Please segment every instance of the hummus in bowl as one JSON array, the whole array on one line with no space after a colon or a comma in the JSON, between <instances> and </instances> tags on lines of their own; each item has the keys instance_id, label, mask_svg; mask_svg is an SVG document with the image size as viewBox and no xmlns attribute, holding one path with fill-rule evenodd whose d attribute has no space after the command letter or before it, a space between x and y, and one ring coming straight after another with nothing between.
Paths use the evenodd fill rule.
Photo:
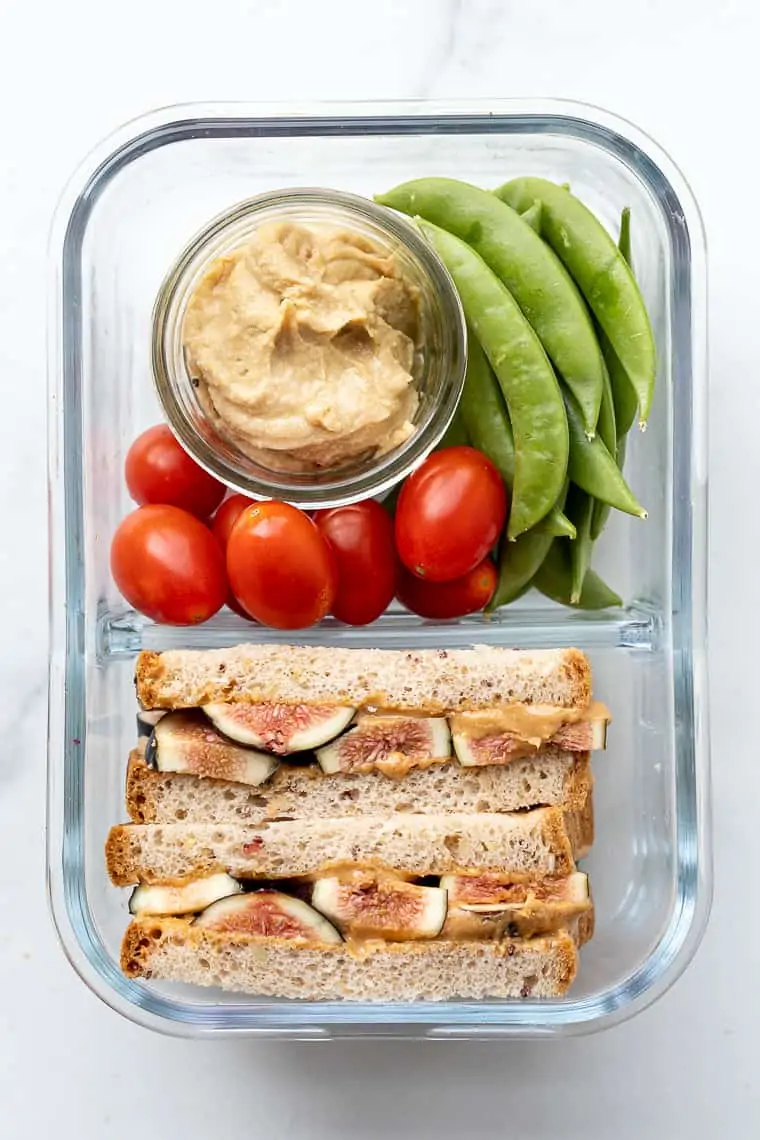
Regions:
<instances>
[{"instance_id":1,"label":"hummus in bowl","mask_svg":"<svg viewBox=\"0 0 760 1140\"><path fill-rule=\"evenodd\" d=\"M466 360L466 327L458 296L446 269L411 222L372 201L333 190L284 190L244 202L208 224L173 265L159 293L153 315L153 374L166 418L181 443L200 464L224 483L249 497L282 499L308 509L342 504L383 493L407 475L441 439L456 408L463 385Z\"/></svg>"},{"instance_id":2,"label":"hummus in bowl","mask_svg":"<svg viewBox=\"0 0 760 1140\"><path fill-rule=\"evenodd\" d=\"M405 277L394 254L360 233L346 229L281 221L262 224L247 244L215 260L190 297L182 328L187 368L215 425L248 455L275 468L300 470L338 466L363 454L382 455L407 440L415 430L413 421L419 401L415 383L415 362L420 336L419 289Z\"/></svg>"}]
</instances>

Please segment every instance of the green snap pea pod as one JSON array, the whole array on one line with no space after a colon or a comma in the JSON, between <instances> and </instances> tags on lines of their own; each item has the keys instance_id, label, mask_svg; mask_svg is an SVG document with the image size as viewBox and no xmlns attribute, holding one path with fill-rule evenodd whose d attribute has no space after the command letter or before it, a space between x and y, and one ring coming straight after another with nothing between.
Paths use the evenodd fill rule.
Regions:
<instances>
[{"instance_id":1,"label":"green snap pea pod","mask_svg":"<svg viewBox=\"0 0 760 1140\"><path fill-rule=\"evenodd\" d=\"M610 381L615 417L616 446L614 452L600 427L600 435L615 458L619 469L623 472L626 449L626 437L635 419L638 401L630 381L611 344L601 328L597 324L597 330ZM621 253L633 272L631 250L630 221L631 209L626 207L622 210L618 246ZM610 506L597 503L592 521L591 535L594 540L598 539L606 524Z\"/></svg>"},{"instance_id":2,"label":"green snap pea pod","mask_svg":"<svg viewBox=\"0 0 760 1140\"><path fill-rule=\"evenodd\" d=\"M600 345L610 378L615 406L616 424L618 439L624 438L635 421L638 407L638 399L625 370L603 330L599 326L598 333Z\"/></svg>"},{"instance_id":3,"label":"green snap pea pod","mask_svg":"<svg viewBox=\"0 0 760 1140\"><path fill-rule=\"evenodd\" d=\"M484 350L505 396L515 439L515 468L512 500L508 525L508 538L515 538L541 520L557 502L566 475L568 456L568 426L562 403L562 395L556 376L537 336L505 286L474 250L457 237L419 218L421 230L446 265L458 291L467 320Z\"/></svg>"},{"instance_id":4,"label":"green snap pea pod","mask_svg":"<svg viewBox=\"0 0 760 1140\"><path fill-rule=\"evenodd\" d=\"M553 537L564 537L574 540L576 536L576 527L556 503L551 511L533 528L532 532L547 534Z\"/></svg>"},{"instance_id":5,"label":"green snap pea pod","mask_svg":"<svg viewBox=\"0 0 760 1140\"><path fill-rule=\"evenodd\" d=\"M605 368L605 379L598 428L599 437L605 445L611 456L616 460L619 471L623 466L617 461L617 449L618 445L614 401L610 378ZM591 515L590 526L590 538L593 542L598 538L604 528L610 512L610 505L599 501L595 501Z\"/></svg>"},{"instance_id":6,"label":"green snap pea pod","mask_svg":"<svg viewBox=\"0 0 760 1140\"><path fill-rule=\"evenodd\" d=\"M513 435L502 393L479 341L470 328L468 338L468 356L465 380L459 411L465 430L472 445L489 457L496 466L509 490L513 487L515 471L515 452Z\"/></svg>"},{"instance_id":7,"label":"green snap pea pod","mask_svg":"<svg viewBox=\"0 0 760 1140\"><path fill-rule=\"evenodd\" d=\"M619 440L625 437L633 424L638 406L638 399L626 372L603 329L597 325L597 335L610 378L615 408L617 436ZM625 207L622 212L618 248L633 272L631 253L630 222L630 208ZM622 468L622 461L617 464Z\"/></svg>"},{"instance_id":8,"label":"green snap pea pod","mask_svg":"<svg viewBox=\"0 0 760 1140\"><path fill-rule=\"evenodd\" d=\"M601 397L602 358L588 310L572 277L552 250L516 212L489 192L467 183L445 178L424 178L405 183L376 198L378 202L414 216L420 216L462 239L478 253L505 285L534 330L551 360L577 398L582 409L585 428L590 435L595 431ZM529 209L538 195L524 205Z\"/></svg>"},{"instance_id":9,"label":"green snap pea pod","mask_svg":"<svg viewBox=\"0 0 760 1140\"><path fill-rule=\"evenodd\" d=\"M502 541L499 559L499 577L493 597L486 608L488 612L514 601L528 588L544 560L555 537L550 530L540 525L521 535L514 541ZM563 518L567 517L562 513L569 485L567 479L556 508Z\"/></svg>"},{"instance_id":10,"label":"green snap pea pod","mask_svg":"<svg viewBox=\"0 0 760 1140\"><path fill-rule=\"evenodd\" d=\"M570 438L570 453L568 471L571 480L590 495L626 513L645 518L647 513L635 497L623 477L615 461L598 435L590 440L585 435L579 410L571 394L565 390L564 394Z\"/></svg>"},{"instance_id":11,"label":"green snap pea pod","mask_svg":"<svg viewBox=\"0 0 760 1140\"><path fill-rule=\"evenodd\" d=\"M571 604L577 603L581 596L584 581L590 565L593 546L591 530L596 501L584 491L573 484L570 488L566 504L566 510L576 527L576 538L570 547L571 584L570 595Z\"/></svg>"},{"instance_id":12,"label":"green snap pea pod","mask_svg":"<svg viewBox=\"0 0 760 1140\"><path fill-rule=\"evenodd\" d=\"M502 543L499 562L499 576L495 593L486 608L488 613L515 600L530 584L543 562L552 544L555 540L551 534L534 529L521 535L513 542L506 541Z\"/></svg>"},{"instance_id":13,"label":"green snap pea pod","mask_svg":"<svg viewBox=\"0 0 760 1140\"><path fill-rule=\"evenodd\" d=\"M622 600L590 567L585 576L580 598L574 604L571 600L571 573L569 543L562 539L555 539L533 581L537 589L546 596L559 603L589 610L595 610L622 606Z\"/></svg>"},{"instance_id":14,"label":"green snap pea pod","mask_svg":"<svg viewBox=\"0 0 760 1140\"><path fill-rule=\"evenodd\" d=\"M521 213L521 217L540 237L541 233L541 220L542 208L540 200L536 200L530 207Z\"/></svg>"},{"instance_id":15,"label":"green snap pea pod","mask_svg":"<svg viewBox=\"0 0 760 1140\"><path fill-rule=\"evenodd\" d=\"M630 223L631 217L631 212L630 207L624 207L621 213L620 231L618 242L618 249L633 273L631 237Z\"/></svg>"},{"instance_id":16,"label":"green snap pea pod","mask_svg":"<svg viewBox=\"0 0 760 1140\"><path fill-rule=\"evenodd\" d=\"M645 423L650 412L656 373L656 351L651 325L641 293L626 260L606 230L590 210L564 188L544 179L528 177L510 181L495 191L497 196L518 211L528 208L537 197L542 201L542 236L564 263L609 339L638 397L641 424Z\"/></svg>"},{"instance_id":17,"label":"green snap pea pod","mask_svg":"<svg viewBox=\"0 0 760 1140\"><path fill-rule=\"evenodd\" d=\"M464 387L459 409L470 443L489 457L495 463L511 495L513 489L515 468L515 449L512 427L501 390L480 344L471 329L468 339L468 360ZM538 526L553 535L575 536L575 529L556 503Z\"/></svg>"}]
</instances>

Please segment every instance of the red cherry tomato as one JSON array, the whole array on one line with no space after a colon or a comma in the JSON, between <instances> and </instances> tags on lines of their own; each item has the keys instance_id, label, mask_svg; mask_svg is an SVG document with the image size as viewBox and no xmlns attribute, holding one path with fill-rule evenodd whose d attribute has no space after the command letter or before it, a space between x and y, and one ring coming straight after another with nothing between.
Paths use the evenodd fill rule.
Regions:
<instances>
[{"instance_id":1,"label":"red cherry tomato","mask_svg":"<svg viewBox=\"0 0 760 1140\"><path fill-rule=\"evenodd\" d=\"M246 507L252 505L252 500L241 494L234 494L222 502L211 521L211 529L225 554L231 530L240 514ZM235 597L230 588L226 602L227 606L235 613L247 620L253 620Z\"/></svg>"},{"instance_id":2,"label":"red cherry tomato","mask_svg":"<svg viewBox=\"0 0 760 1140\"><path fill-rule=\"evenodd\" d=\"M253 501L242 494L233 494L221 503L211 521L211 529L225 553L232 529L239 516L245 508L252 505Z\"/></svg>"},{"instance_id":3,"label":"red cherry tomato","mask_svg":"<svg viewBox=\"0 0 760 1140\"><path fill-rule=\"evenodd\" d=\"M227 546L227 567L230 585L234 595L251 616L268 625L284 629L304 628L320 620L331 610L336 594L337 574L335 558L328 543L308 516L296 508L282 502L271 501L249 505L239 516L232 529Z\"/></svg>"},{"instance_id":4,"label":"red cherry tomato","mask_svg":"<svg viewBox=\"0 0 760 1140\"><path fill-rule=\"evenodd\" d=\"M331 613L341 621L354 625L364 625L373 621L383 613L395 595L397 561L394 542L392 520L382 506L372 499L347 506L316 512L314 521L331 546L336 559L338 572L338 587Z\"/></svg>"},{"instance_id":5,"label":"red cherry tomato","mask_svg":"<svg viewBox=\"0 0 760 1140\"><path fill-rule=\"evenodd\" d=\"M174 506L153 504L137 508L120 523L112 539L110 562L114 581L126 600L136 609L157 622L180 625L195 624L207 620L224 604L228 589L222 550L209 529L194 516Z\"/></svg>"},{"instance_id":6,"label":"red cherry tomato","mask_svg":"<svg viewBox=\"0 0 760 1140\"><path fill-rule=\"evenodd\" d=\"M399 556L406 567L421 578L435 582L449 581L460 577L477 566L494 546L501 532L507 512L506 489L497 468L485 455L470 447L459 446L435 452L406 480L400 492L395 515L395 535Z\"/></svg>"},{"instance_id":7,"label":"red cherry tomato","mask_svg":"<svg viewBox=\"0 0 760 1140\"><path fill-rule=\"evenodd\" d=\"M160 424L146 430L130 446L125 463L125 479L131 497L139 504L154 504L173 505L204 519L211 515L224 497L226 487L205 471L187 454L166 425Z\"/></svg>"},{"instance_id":8,"label":"red cherry tomato","mask_svg":"<svg viewBox=\"0 0 760 1140\"><path fill-rule=\"evenodd\" d=\"M443 619L457 617L482 610L493 597L498 578L497 570L491 558L485 558L476 567L460 578L445 582L431 582L417 577L404 568L400 571L397 597L409 609L422 617Z\"/></svg>"}]
</instances>

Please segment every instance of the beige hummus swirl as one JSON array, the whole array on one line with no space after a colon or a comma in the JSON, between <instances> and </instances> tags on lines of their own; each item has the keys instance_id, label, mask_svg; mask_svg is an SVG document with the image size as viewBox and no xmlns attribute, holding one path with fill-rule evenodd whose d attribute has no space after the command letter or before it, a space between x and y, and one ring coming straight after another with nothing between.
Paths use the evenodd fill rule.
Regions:
<instances>
[{"instance_id":1,"label":"beige hummus swirl","mask_svg":"<svg viewBox=\"0 0 760 1140\"><path fill-rule=\"evenodd\" d=\"M214 261L189 299L182 332L187 366L206 411L220 433L257 461L278 469L301 470L337 466L363 454L383 454L408 438L415 431L412 421L419 401L413 375L419 336L419 291L402 273L394 254L358 233L335 228L278 222L263 225L246 245Z\"/></svg>"}]
</instances>

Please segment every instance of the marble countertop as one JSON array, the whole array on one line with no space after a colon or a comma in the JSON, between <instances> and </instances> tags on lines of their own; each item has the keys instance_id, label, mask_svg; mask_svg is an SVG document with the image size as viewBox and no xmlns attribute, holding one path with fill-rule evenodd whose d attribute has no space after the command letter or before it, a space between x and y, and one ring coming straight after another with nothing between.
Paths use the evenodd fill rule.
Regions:
<instances>
[{"instance_id":1,"label":"marble countertop","mask_svg":"<svg viewBox=\"0 0 760 1140\"><path fill-rule=\"evenodd\" d=\"M736 1140L756 1135L760 1088L755 1056L760 1009L757 967L758 910L743 911L746 868L753 865L760 772L747 715L756 697L755 665L760 615L753 601L760 550L757 495L760 473L757 323L757 56L760 10L748 0L622 4L605 1L391 0L370 6L351 0L229 0L212 8L195 0L138 0L120 9L87 0L58 5L36 1L6 14L0 88L4 108L0 176L0 362L7 409L0 419L3 517L10 522L0 556L5 651L0 656L0 714L5 742L0 754L0 1137L28 1140L53 1132L60 1140L180 1134L185 1138L472 1137L502 1132L512 1137L657 1138L712 1137L724 1125ZM44 882L46 620L45 345L46 234L62 184L88 149L123 121L160 105L204 99L277 100L498 97L509 95L559 96L604 105L649 132L677 159L703 208L709 247L711 344L711 649L716 897L710 927L692 967L656 1006L608 1034L556 1043L430 1044L378 1042L307 1045L235 1041L199 1044L160 1037L122 1021L84 988L61 953L47 911Z\"/></svg>"}]
</instances>

